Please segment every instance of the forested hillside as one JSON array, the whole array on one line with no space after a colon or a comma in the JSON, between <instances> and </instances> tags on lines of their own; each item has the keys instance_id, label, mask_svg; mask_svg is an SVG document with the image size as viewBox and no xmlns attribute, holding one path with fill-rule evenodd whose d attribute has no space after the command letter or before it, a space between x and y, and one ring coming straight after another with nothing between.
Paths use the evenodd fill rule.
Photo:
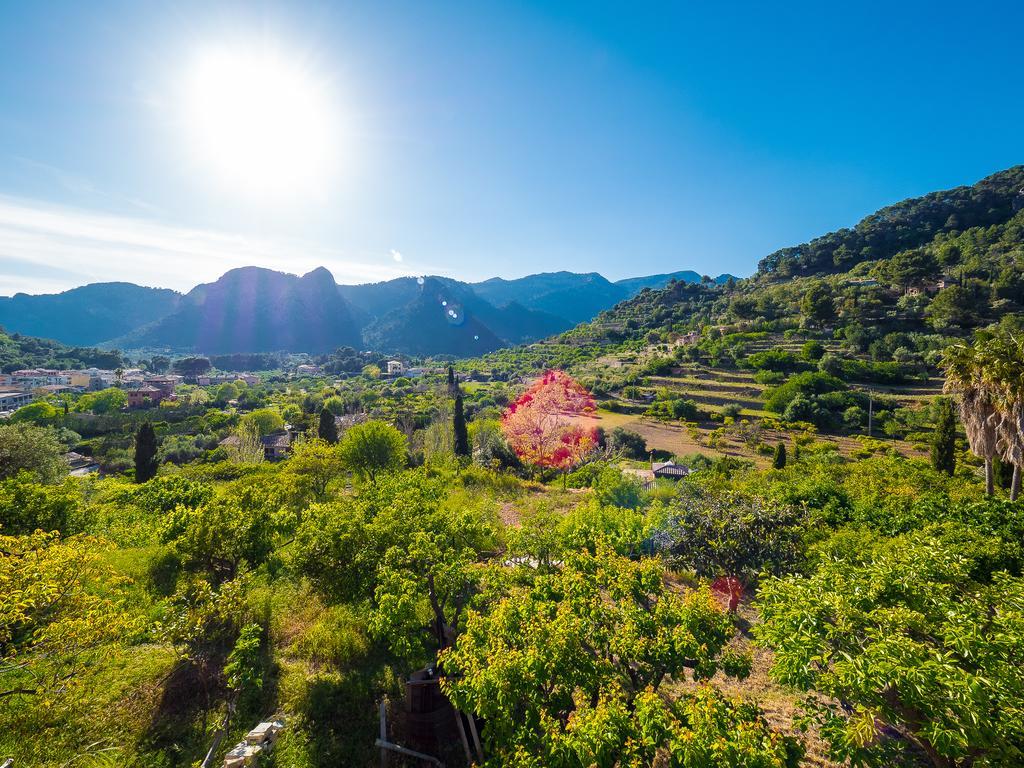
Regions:
<instances>
[{"instance_id":1,"label":"forested hillside","mask_svg":"<svg viewBox=\"0 0 1024 768\"><path fill-rule=\"evenodd\" d=\"M1024 166L1017 166L969 186L927 195L882 209L851 229L834 232L800 246L783 249L763 259L754 277L718 285L674 283L663 289L645 291L565 335L567 339L638 339L649 333L682 332L720 325L746 329L809 330L849 342L856 351L887 361L898 348L923 356L942 343L938 337L962 336L975 328L1021 311L1024 298Z\"/></svg>"},{"instance_id":2,"label":"forested hillside","mask_svg":"<svg viewBox=\"0 0 1024 768\"><path fill-rule=\"evenodd\" d=\"M973 185L935 192L886 207L865 218L854 227L833 232L801 245L782 249L767 256L759 264L759 275L783 277L847 270L861 262L887 258L897 253L928 244L941 236L976 228L982 228L1005 222L1024 205L1024 166L1015 166L985 178Z\"/></svg>"},{"instance_id":3,"label":"forested hillside","mask_svg":"<svg viewBox=\"0 0 1024 768\"><path fill-rule=\"evenodd\" d=\"M0 371L7 372L27 368L40 367L61 369L94 367L112 369L119 366L124 362L120 352L92 348L70 347L54 341L26 336L16 333L10 334L0 329Z\"/></svg>"},{"instance_id":4,"label":"forested hillside","mask_svg":"<svg viewBox=\"0 0 1024 768\"><path fill-rule=\"evenodd\" d=\"M1024 167L1019 166L984 179L977 184L898 203L865 218L855 229L839 231L767 257L754 277L717 284L673 282L663 289L650 289L547 342L466 362L466 370L487 370L505 379L549 366L566 367L578 373L595 391L608 394L604 406L617 412L616 421L634 425L667 450L683 452L717 442L742 455L769 450L775 417L807 424L834 438L844 450L857 450L848 440L865 433L908 440L901 450L922 452L926 440L923 430L941 386L939 363L947 347L992 324L1021 327L1024 308L1024 202ZM675 422L687 424L685 437L649 420L675 412ZM721 420L745 417L766 434L754 436ZM859 242L856 259L845 256Z\"/></svg>"},{"instance_id":5,"label":"forested hillside","mask_svg":"<svg viewBox=\"0 0 1024 768\"><path fill-rule=\"evenodd\" d=\"M120 336L163 317L174 310L182 297L178 292L166 289L147 288L129 283L95 283L55 294L29 295L22 293L9 297L0 297L0 325L27 335L45 338L56 338L69 345L96 345Z\"/></svg>"}]
</instances>

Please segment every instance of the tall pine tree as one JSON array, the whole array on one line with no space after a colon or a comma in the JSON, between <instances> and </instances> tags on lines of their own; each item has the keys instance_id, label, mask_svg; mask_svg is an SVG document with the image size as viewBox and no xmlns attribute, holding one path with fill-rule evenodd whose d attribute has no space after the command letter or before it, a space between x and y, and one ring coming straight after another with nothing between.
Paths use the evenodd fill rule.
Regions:
<instances>
[{"instance_id":1,"label":"tall pine tree","mask_svg":"<svg viewBox=\"0 0 1024 768\"><path fill-rule=\"evenodd\" d=\"M461 391L457 391L455 397L453 418L454 438L454 452L456 456L467 457L471 456L468 434L467 424L465 419L463 399Z\"/></svg>"},{"instance_id":2,"label":"tall pine tree","mask_svg":"<svg viewBox=\"0 0 1024 768\"><path fill-rule=\"evenodd\" d=\"M787 456L785 444L780 441L776 446L773 458L773 468L781 470L785 468L787 461Z\"/></svg>"},{"instance_id":3,"label":"tall pine tree","mask_svg":"<svg viewBox=\"0 0 1024 768\"><path fill-rule=\"evenodd\" d=\"M931 461L934 468L949 475L954 474L956 460L955 455L956 423L952 403L948 398L943 398L938 401L938 414L931 449Z\"/></svg>"},{"instance_id":4,"label":"tall pine tree","mask_svg":"<svg viewBox=\"0 0 1024 768\"><path fill-rule=\"evenodd\" d=\"M448 393L450 396L454 397L460 392L456 379L453 366L449 365L447 372L447 383Z\"/></svg>"},{"instance_id":5,"label":"tall pine tree","mask_svg":"<svg viewBox=\"0 0 1024 768\"><path fill-rule=\"evenodd\" d=\"M157 441L154 429L151 423L145 422L140 427L136 436L134 460L136 482L143 483L156 476L158 467L157 450Z\"/></svg>"},{"instance_id":6,"label":"tall pine tree","mask_svg":"<svg viewBox=\"0 0 1024 768\"><path fill-rule=\"evenodd\" d=\"M332 445L338 442L339 437L334 415L329 409L323 408L320 413L318 427L318 437Z\"/></svg>"}]
</instances>

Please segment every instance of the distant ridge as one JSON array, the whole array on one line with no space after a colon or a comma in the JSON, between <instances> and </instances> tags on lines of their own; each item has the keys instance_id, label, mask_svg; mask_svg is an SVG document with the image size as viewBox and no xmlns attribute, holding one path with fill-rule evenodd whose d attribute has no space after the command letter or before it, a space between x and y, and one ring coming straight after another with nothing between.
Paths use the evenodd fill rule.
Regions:
<instances>
[{"instance_id":1,"label":"distant ridge","mask_svg":"<svg viewBox=\"0 0 1024 768\"><path fill-rule=\"evenodd\" d=\"M162 347L207 353L260 352L282 350L314 353L327 352L339 346L359 344L359 330L329 271L321 267L300 277L257 267L246 267L229 271L214 283L197 286L184 297L174 312L115 341L125 347Z\"/></svg>"},{"instance_id":2,"label":"distant ridge","mask_svg":"<svg viewBox=\"0 0 1024 768\"><path fill-rule=\"evenodd\" d=\"M657 289L664 288L673 280L688 283L701 283L704 277L693 271L688 270L664 274L633 278L629 278L617 281L615 284L624 288L629 292L630 298L646 288ZM737 279L733 276L728 274L723 274L711 279L713 283L721 285L727 283L729 279Z\"/></svg>"},{"instance_id":3,"label":"distant ridge","mask_svg":"<svg viewBox=\"0 0 1024 768\"><path fill-rule=\"evenodd\" d=\"M138 327L154 321L172 312L182 299L182 294L168 289L148 288L125 282L92 283L55 294L30 295L19 293L11 297L0 297L0 325L10 331L32 336L58 340L65 344L77 346L91 346L128 333Z\"/></svg>"},{"instance_id":4,"label":"distant ridge","mask_svg":"<svg viewBox=\"0 0 1024 768\"><path fill-rule=\"evenodd\" d=\"M572 325L594 316L603 309L610 307L628 297L624 290L597 273L575 273L563 271L550 273L542 273L511 280L493 278L472 286L478 295L498 305L516 302L526 307L543 311L562 318Z\"/></svg>"},{"instance_id":5,"label":"distant ridge","mask_svg":"<svg viewBox=\"0 0 1024 768\"><path fill-rule=\"evenodd\" d=\"M645 288L663 288L672 280L694 283L701 282L702 276L693 271L683 271L621 280L613 283L598 273L577 273L562 271L550 273L542 273L511 280L495 278L473 285L474 290L481 296L495 303L501 304L513 301L564 318L573 325L593 318L600 312L634 296ZM722 274L715 282L723 283L731 276Z\"/></svg>"},{"instance_id":6,"label":"distant ridge","mask_svg":"<svg viewBox=\"0 0 1024 768\"><path fill-rule=\"evenodd\" d=\"M406 277L364 285L339 285L323 266L301 276L255 267L233 268L214 282L196 286L186 294L123 283L99 283L56 294L0 298L0 323L10 331L52 338L63 343L212 354L277 351L320 353L344 346L418 355L471 355L551 336L585 321L648 288L661 288L673 280L700 282L701 276L690 270L611 282L598 273L552 272L510 280L497 278L473 284L439 276Z\"/></svg>"}]
</instances>

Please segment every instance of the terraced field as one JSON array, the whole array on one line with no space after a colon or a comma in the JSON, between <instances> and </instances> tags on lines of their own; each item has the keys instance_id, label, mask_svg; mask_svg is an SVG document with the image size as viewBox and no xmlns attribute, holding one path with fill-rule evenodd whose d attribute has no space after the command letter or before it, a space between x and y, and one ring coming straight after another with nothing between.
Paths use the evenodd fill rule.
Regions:
<instances>
[{"instance_id":1,"label":"terraced field","mask_svg":"<svg viewBox=\"0 0 1024 768\"><path fill-rule=\"evenodd\" d=\"M665 387L679 393L679 395L694 400L705 412L720 412L723 406L734 403L740 405L743 409L742 416L765 416L769 415L763 409L763 394L765 387L755 382L752 374L730 371L717 371L713 369L687 369L678 369L681 373L668 376L655 376L649 377L652 386L660 388Z\"/></svg>"},{"instance_id":2,"label":"terraced field","mask_svg":"<svg viewBox=\"0 0 1024 768\"><path fill-rule=\"evenodd\" d=\"M622 426L643 436L649 448L678 456L699 453L750 459L763 466L769 462L765 447L781 442L792 443L793 432L776 429L778 415L764 410L764 397L767 386L757 382L753 371L715 367L689 362L681 362L667 374L646 376L640 391L646 398L626 399L615 384L604 400L613 406L600 410L586 422L610 430ZM658 343L639 351L608 352L572 369L573 374L608 381L642 371L652 360L672 355L678 346ZM942 379L933 378L925 381L896 385L850 383L851 388L877 396L876 405L883 400L900 407L919 408L942 394ZM666 389L678 397L693 400L701 414L695 421L661 420L643 415L655 394ZM806 340L774 334L765 338L744 342L742 349L746 356L769 350L784 350L801 357ZM814 435L816 440L834 443L842 455L863 454L867 429L863 435L843 433ZM876 428L870 436L873 449L894 448L904 455L926 455L921 444L887 437ZM840 342L826 340L821 343L826 352L842 353ZM739 413L730 424L723 412L729 406L739 406ZM486 383L469 383L466 392L489 387Z\"/></svg>"},{"instance_id":3,"label":"terraced field","mask_svg":"<svg viewBox=\"0 0 1024 768\"><path fill-rule=\"evenodd\" d=\"M710 367L693 363L681 363L668 374L646 377L646 385L641 389L649 397L657 391L667 389L677 396L694 401L703 415L696 422L662 421L642 415L649 403L616 396L610 398L618 403L616 411L602 410L596 415L597 422L607 430L621 426L641 434L647 441L649 448L668 452L678 456L696 452L751 459L764 466L770 459L756 450L756 443L769 444L792 441L793 435L789 432L766 428L761 421L778 417L763 408L766 386L757 382L752 371ZM942 379L934 378L926 382L917 382L901 385L851 384L852 388L878 395L905 407L918 407L942 394ZM651 358L664 353L653 347L639 355L630 355L628 360L608 355L589 365L589 372L639 367ZM747 355L774 348L799 355L805 342L776 335L748 343L743 347ZM844 456L865 449L864 436L844 434L818 434L815 439L833 443ZM906 455L925 455L920 446L906 441L891 439L875 430L870 437ZM723 408L737 404L741 409L735 421L747 423L745 427L723 426ZM825 351L839 352L839 343L824 342ZM756 439L750 439L751 426L757 434Z\"/></svg>"}]
</instances>

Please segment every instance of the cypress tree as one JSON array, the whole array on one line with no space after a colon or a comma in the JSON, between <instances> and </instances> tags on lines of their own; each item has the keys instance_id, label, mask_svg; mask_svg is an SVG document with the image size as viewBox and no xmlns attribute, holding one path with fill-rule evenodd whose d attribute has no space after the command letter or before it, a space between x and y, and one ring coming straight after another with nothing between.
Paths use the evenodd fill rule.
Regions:
<instances>
[{"instance_id":1,"label":"cypress tree","mask_svg":"<svg viewBox=\"0 0 1024 768\"><path fill-rule=\"evenodd\" d=\"M154 429L151 423L145 422L140 427L136 436L134 460L136 482L143 483L155 477L158 468L157 451L157 441Z\"/></svg>"},{"instance_id":2,"label":"cypress tree","mask_svg":"<svg viewBox=\"0 0 1024 768\"><path fill-rule=\"evenodd\" d=\"M471 455L470 450L467 425L465 420L463 400L461 391L458 391L455 398L453 421L454 435L454 451L456 456L467 457Z\"/></svg>"},{"instance_id":3,"label":"cypress tree","mask_svg":"<svg viewBox=\"0 0 1024 768\"><path fill-rule=\"evenodd\" d=\"M339 438L334 415L328 408L322 408L319 415L318 432L318 437L332 445L337 443Z\"/></svg>"},{"instance_id":4,"label":"cypress tree","mask_svg":"<svg viewBox=\"0 0 1024 768\"><path fill-rule=\"evenodd\" d=\"M773 460L773 468L779 470L784 469L786 465L787 459L786 449L784 443L779 442L775 448Z\"/></svg>"},{"instance_id":5,"label":"cypress tree","mask_svg":"<svg viewBox=\"0 0 1024 768\"><path fill-rule=\"evenodd\" d=\"M956 460L955 455L956 423L952 404L948 398L942 398L938 403L938 415L931 447L931 463L936 470L952 476L954 473Z\"/></svg>"},{"instance_id":6,"label":"cypress tree","mask_svg":"<svg viewBox=\"0 0 1024 768\"><path fill-rule=\"evenodd\" d=\"M455 376L454 369L450 364L447 371L447 386L449 395L454 397L459 391Z\"/></svg>"}]
</instances>

